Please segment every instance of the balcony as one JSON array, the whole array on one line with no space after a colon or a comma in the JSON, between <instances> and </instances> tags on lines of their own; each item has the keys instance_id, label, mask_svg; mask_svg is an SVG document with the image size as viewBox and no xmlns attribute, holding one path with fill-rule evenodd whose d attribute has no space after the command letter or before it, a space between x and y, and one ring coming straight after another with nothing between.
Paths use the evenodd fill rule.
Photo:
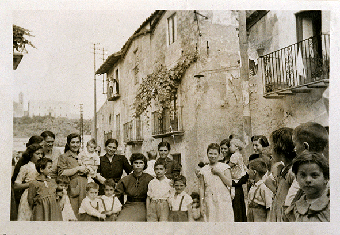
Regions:
<instances>
[{"instance_id":1,"label":"balcony","mask_svg":"<svg viewBox=\"0 0 340 235\"><path fill-rule=\"evenodd\" d=\"M114 101L120 98L119 89L119 85L117 80L114 80L110 79L108 85L108 90L107 95L108 101Z\"/></svg>"},{"instance_id":2,"label":"balcony","mask_svg":"<svg viewBox=\"0 0 340 235\"><path fill-rule=\"evenodd\" d=\"M159 112L153 112L152 114L153 126L152 134L154 138L161 138L170 136L183 135L184 132L182 130L179 119L179 112L173 111L171 112L169 108L165 108L161 113Z\"/></svg>"},{"instance_id":3,"label":"balcony","mask_svg":"<svg viewBox=\"0 0 340 235\"><path fill-rule=\"evenodd\" d=\"M330 37L327 33L322 35L314 36L289 46L260 57L262 64L261 62L262 77L265 85L264 88L264 98L281 98L287 95L293 95L297 93L303 93L310 92L312 88L324 88L328 86L329 80L329 73Z\"/></svg>"},{"instance_id":4,"label":"balcony","mask_svg":"<svg viewBox=\"0 0 340 235\"><path fill-rule=\"evenodd\" d=\"M124 124L123 123L124 137L124 142L129 145L142 144L143 140L142 131L142 126L141 122L139 118L137 118L135 119Z\"/></svg>"}]
</instances>

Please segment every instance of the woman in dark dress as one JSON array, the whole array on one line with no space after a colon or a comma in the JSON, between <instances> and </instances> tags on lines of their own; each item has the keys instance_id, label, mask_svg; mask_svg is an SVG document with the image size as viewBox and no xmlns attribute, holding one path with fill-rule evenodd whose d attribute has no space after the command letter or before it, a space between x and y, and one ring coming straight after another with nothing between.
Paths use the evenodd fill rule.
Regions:
<instances>
[{"instance_id":1,"label":"woman in dark dress","mask_svg":"<svg viewBox=\"0 0 340 235\"><path fill-rule=\"evenodd\" d=\"M236 183L233 179L232 183L232 187L236 188L235 189L235 195L233 199L232 200L232 205L234 212L234 221L237 222L245 222L247 221L246 212L246 208L244 198L244 194L242 185L247 183L249 176L248 174L247 174L240 178L240 180ZM223 158L222 162L228 164L231 156L232 155L229 150L230 145L230 141L233 137L231 136L227 139L222 140L220 144L221 152Z\"/></svg>"},{"instance_id":2,"label":"woman in dark dress","mask_svg":"<svg viewBox=\"0 0 340 235\"><path fill-rule=\"evenodd\" d=\"M116 154L118 143L116 139L108 139L105 143L105 147L106 153L104 156L100 157L100 164L98 168L98 173L99 173L106 179L104 180L113 179L117 184L121 177L124 171L128 174L132 171L132 167L129 163L125 156L123 155ZM100 182L99 195L103 195L104 193L104 187L103 182ZM122 198L120 198L120 199L123 204Z\"/></svg>"},{"instance_id":3,"label":"woman in dark dress","mask_svg":"<svg viewBox=\"0 0 340 235\"><path fill-rule=\"evenodd\" d=\"M133 169L133 173L129 174L129 175L122 178L118 183L116 189L116 194L118 197L123 195L127 195L127 200L117 218L117 221L146 221L146 202L148 187L149 182L154 178L147 173L142 172L147 168L147 158L143 154L139 153L133 153L130 159Z\"/></svg>"}]
</instances>

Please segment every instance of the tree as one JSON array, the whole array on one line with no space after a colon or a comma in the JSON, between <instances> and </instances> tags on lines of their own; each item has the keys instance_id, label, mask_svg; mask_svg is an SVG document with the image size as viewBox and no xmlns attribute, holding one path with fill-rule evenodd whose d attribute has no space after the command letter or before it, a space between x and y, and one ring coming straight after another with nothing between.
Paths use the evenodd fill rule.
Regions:
<instances>
[{"instance_id":1,"label":"tree","mask_svg":"<svg viewBox=\"0 0 340 235\"><path fill-rule=\"evenodd\" d=\"M34 37L34 35L32 35L30 30L14 25L13 26L13 50L15 49L16 51L21 52L27 52L26 47L26 45L30 45L31 47L36 48L29 40L24 37L27 36Z\"/></svg>"}]
</instances>

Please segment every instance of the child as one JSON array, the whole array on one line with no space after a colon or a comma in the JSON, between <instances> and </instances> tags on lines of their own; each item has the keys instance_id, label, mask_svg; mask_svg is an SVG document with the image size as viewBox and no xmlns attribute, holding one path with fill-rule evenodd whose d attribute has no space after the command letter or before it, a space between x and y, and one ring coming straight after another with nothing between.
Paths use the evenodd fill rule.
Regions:
<instances>
[{"instance_id":1,"label":"child","mask_svg":"<svg viewBox=\"0 0 340 235\"><path fill-rule=\"evenodd\" d=\"M154 170L154 166L155 164L157 155L155 151L153 150L152 150L147 153L148 155L147 169L145 170L144 171L144 172L149 174L154 177L156 177Z\"/></svg>"},{"instance_id":2,"label":"child","mask_svg":"<svg viewBox=\"0 0 340 235\"><path fill-rule=\"evenodd\" d=\"M230 152L232 153L229 164L231 168L231 174L234 181L236 182L243 176L247 173L247 169L243 161L243 157L241 153L241 151L244 147L244 146L243 142L240 139L234 138L230 140Z\"/></svg>"},{"instance_id":3,"label":"child","mask_svg":"<svg viewBox=\"0 0 340 235\"><path fill-rule=\"evenodd\" d=\"M88 181L88 183L93 182L94 182L93 178L101 178L100 174L98 173L97 172L98 167L100 164L100 159L98 155L95 151L96 147L96 143L94 139L92 139L87 142L86 150L81 152L78 156L78 161L80 165L84 165L88 171L87 175Z\"/></svg>"},{"instance_id":4,"label":"child","mask_svg":"<svg viewBox=\"0 0 340 235\"><path fill-rule=\"evenodd\" d=\"M327 186L329 178L329 168L328 161L321 153L315 153L305 152L293 160L292 170L296 176L296 178L303 192L303 195L287 209L285 213L288 219L287 221L296 222L330 222L330 200L329 189Z\"/></svg>"},{"instance_id":5,"label":"child","mask_svg":"<svg viewBox=\"0 0 340 235\"><path fill-rule=\"evenodd\" d=\"M313 122L308 122L299 125L294 129L292 139L295 147L295 151L298 156L304 151L317 152L321 154L327 149L328 143L328 133L326 129L321 125L317 123ZM302 194L302 190L299 190L300 188L298 183L295 178L287 194L285 201L285 206L286 208L290 206L292 202L298 200Z\"/></svg>"},{"instance_id":6,"label":"child","mask_svg":"<svg viewBox=\"0 0 340 235\"><path fill-rule=\"evenodd\" d=\"M33 217L32 218L33 221L62 221L62 217L61 213L60 208L57 203L56 196L56 190L57 186L54 180L51 180L49 176L52 170L52 160L48 158L42 158L37 161L36 166L37 171L39 174L36 179L29 184L28 197L28 202L32 210Z\"/></svg>"},{"instance_id":7,"label":"child","mask_svg":"<svg viewBox=\"0 0 340 235\"><path fill-rule=\"evenodd\" d=\"M196 192L192 192L191 197L193 201L192 206L192 216L194 221L203 221L203 219L201 215L200 200L200 195Z\"/></svg>"},{"instance_id":8,"label":"child","mask_svg":"<svg viewBox=\"0 0 340 235\"><path fill-rule=\"evenodd\" d=\"M249 171L248 169L249 178L254 180L255 184L250 188L248 195L248 205L247 222L266 222L268 213L272 203L272 199L273 195L272 191L265 186L264 181L264 177L267 171L267 165L265 161L261 158L253 159L249 164Z\"/></svg>"},{"instance_id":9,"label":"child","mask_svg":"<svg viewBox=\"0 0 340 235\"><path fill-rule=\"evenodd\" d=\"M184 190L186 186L186 179L184 176L180 175L174 178L174 184L175 192L173 192L170 196L168 200L170 208L169 221L172 222L185 222L192 221L192 203L193 201L191 197Z\"/></svg>"},{"instance_id":10,"label":"child","mask_svg":"<svg viewBox=\"0 0 340 235\"><path fill-rule=\"evenodd\" d=\"M231 168L232 185L231 192L232 202L234 213L234 218L235 222L246 222L247 220L246 211L246 207L244 199L244 192L246 189L246 185L244 190L242 185L245 185L248 180L247 169L244 163L243 158L241 152L244 147L244 143L240 139L236 138L232 138L230 141L230 146L229 150L232 154L228 163Z\"/></svg>"},{"instance_id":11,"label":"child","mask_svg":"<svg viewBox=\"0 0 340 235\"><path fill-rule=\"evenodd\" d=\"M119 199L115 196L114 192L116 184L114 180L113 179L109 179L104 182L104 187L105 195L102 195L101 198L104 209L104 212L101 212L106 215L106 217L105 221L116 221L118 213L121 211L122 205Z\"/></svg>"},{"instance_id":12,"label":"child","mask_svg":"<svg viewBox=\"0 0 340 235\"><path fill-rule=\"evenodd\" d=\"M230 166L224 163L218 162L220 151L220 146L216 143L211 143L207 149L207 153L209 161L209 165L204 166L200 171L200 187L201 203L200 201L202 216L206 216L208 222L234 222L234 217L231 198L230 193L230 188L232 185L232 180L230 170Z\"/></svg>"},{"instance_id":13,"label":"child","mask_svg":"<svg viewBox=\"0 0 340 235\"><path fill-rule=\"evenodd\" d=\"M296 155L294 149L294 145L292 139L293 129L291 128L284 127L274 131L271 135L271 139L273 144L273 160L275 163L273 164L271 169L272 177L268 177L265 182L266 185L274 194L272 205L270 209L269 216L269 222L283 222L283 208L286 196L291 185L295 178L295 177L291 169L292 161Z\"/></svg>"},{"instance_id":14,"label":"child","mask_svg":"<svg viewBox=\"0 0 340 235\"><path fill-rule=\"evenodd\" d=\"M169 208L168 199L171 193L171 180L165 176L166 171L165 164L166 164L165 159L159 158L155 163L154 167L154 171L156 175L156 178L150 181L148 185L148 190L147 194L148 196L146 201L147 211L147 221L155 222L158 221L168 221L169 213Z\"/></svg>"},{"instance_id":15,"label":"child","mask_svg":"<svg viewBox=\"0 0 340 235\"><path fill-rule=\"evenodd\" d=\"M61 176L57 176L56 180L57 186L58 184L57 191L57 201L59 204L61 210L63 221L77 221L77 219L72 208L69 197L67 194L68 186L69 188L70 182L69 177L63 175Z\"/></svg>"},{"instance_id":16,"label":"child","mask_svg":"<svg viewBox=\"0 0 340 235\"><path fill-rule=\"evenodd\" d=\"M99 185L93 182L87 184L86 189L86 196L82 201L81 205L79 209L79 215L80 221L95 221L104 220L106 217L106 215L101 213L105 211L104 210L102 202L103 201L98 198L98 195Z\"/></svg>"}]
</instances>

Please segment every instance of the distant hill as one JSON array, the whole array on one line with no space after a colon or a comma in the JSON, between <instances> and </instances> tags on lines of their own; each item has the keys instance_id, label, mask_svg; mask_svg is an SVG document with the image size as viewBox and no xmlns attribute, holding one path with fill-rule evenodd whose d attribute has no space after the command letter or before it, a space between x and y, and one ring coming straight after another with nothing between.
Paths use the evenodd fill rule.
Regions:
<instances>
[{"instance_id":1,"label":"distant hill","mask_svg":"<svg viewBox=\"0 0 340 235\"><path fill-rule=\"evenodd\" d=\"M55 146L64 146L66 139L67 135L71 133L80 133L80 119L70 119L62 117L55 118L48 116L37 116L35 117L13 117L13 136L21 138L28 138L34 135L40 135L43 131L48 130L52 131L56 136ZM91 135L91 120L83 120L84 135Z\"/></svg>"}]
</instances>

